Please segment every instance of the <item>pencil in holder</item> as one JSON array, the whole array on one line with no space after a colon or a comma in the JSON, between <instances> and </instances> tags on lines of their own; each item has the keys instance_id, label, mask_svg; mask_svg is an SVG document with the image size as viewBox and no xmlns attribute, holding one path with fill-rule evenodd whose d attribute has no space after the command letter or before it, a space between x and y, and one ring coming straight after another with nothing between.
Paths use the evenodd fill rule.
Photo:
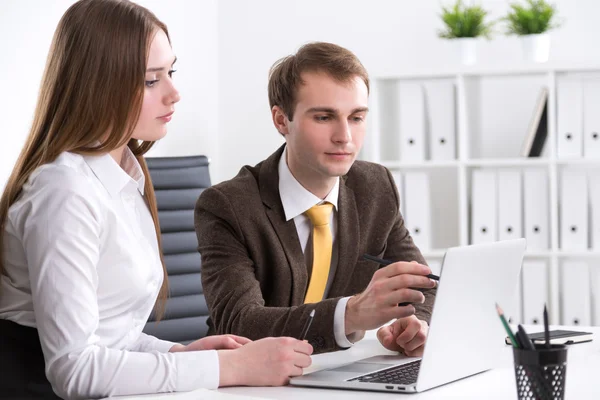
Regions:
<instances>
[{"instance_id":1,"label":"pencil in holder","mask_svg":"<svg viewBox=\"0 0 600 400\"><path fill-rule=\"evenodd\" d=\"M514 363L518 400L555 400L564 399L566 378L567 356L567 347L564 345L552 345L548 348L544 345L535 345L535 350L529 350L518 348L513 348Z\"/></svg>"}]
</instances>

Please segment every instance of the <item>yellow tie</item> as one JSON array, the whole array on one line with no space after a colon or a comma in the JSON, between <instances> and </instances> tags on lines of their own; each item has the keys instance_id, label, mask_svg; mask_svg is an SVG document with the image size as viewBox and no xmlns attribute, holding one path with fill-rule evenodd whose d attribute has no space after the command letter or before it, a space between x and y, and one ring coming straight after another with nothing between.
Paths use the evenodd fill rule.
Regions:
<instances>
[{"instance_id":1,"label":"yellow tie","mask_svg":"<svg viewBox=\"0 0 600 400\"><path fill-rule=\"evenodd\" d=\"M312 272L307 292L304 303L315 303L321 301L323 298L328 278L330 268L332 252L332 236L330 228L330 216L334 205L330 203L325 203L320 205L316 205L309 209L305 213L311 221L313 225L313 257Z\"/></svg>"}]
</instances>

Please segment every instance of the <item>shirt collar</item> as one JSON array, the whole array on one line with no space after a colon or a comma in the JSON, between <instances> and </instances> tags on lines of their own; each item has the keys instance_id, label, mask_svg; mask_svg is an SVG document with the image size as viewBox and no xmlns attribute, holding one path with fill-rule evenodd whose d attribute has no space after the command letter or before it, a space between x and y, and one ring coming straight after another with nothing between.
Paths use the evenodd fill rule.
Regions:
<instances>
[{"instance_id":1,"label":"shirt collar","mask_svg":"<svg viewBox=\"0 0 600 400\"><path fill-rule=\"evenodd\" d=\"M334 186L323 201L301 185L292 174L287 164L287 148L285 148L279 161L278 167L279 179L279 191L285 215L286 222L302 214L313 206L325 202L332 203L336 211L338 207L339 185L340 181L338 177Z\"/></svg>"},{"instance_id":2,"label":"shirt collar","mask_svg":"<svg viewBox=\"0 0 600 400\"><path fill-rule=\"evenodd\" d=\"M130 183L136 186L139 192L144 195L145 176L139 163L129 147L125 146L122 157L121 165L118 164L110 154L106 154L95 156L84 156L85 161L90 167L96 176L112 196L117 195Z\"/></svg>"}]
</instances>

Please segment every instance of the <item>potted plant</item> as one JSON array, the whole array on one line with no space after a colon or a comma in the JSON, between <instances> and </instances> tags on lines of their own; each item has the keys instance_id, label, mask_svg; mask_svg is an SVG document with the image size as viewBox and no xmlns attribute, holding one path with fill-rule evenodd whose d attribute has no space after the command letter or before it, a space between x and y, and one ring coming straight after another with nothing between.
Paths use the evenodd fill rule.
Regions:
<instances>
[{"instance_id":1,"label":"potted plant","mask_svg":"<svg viewBox=\"0 0 600 400\"><path fill-rule=\"evenodd\" d=\"M548 31L559 26L559 24L556 20L556 7L544 0L525 0L525 4L511 3L509 13L504 19L507 24L507 34L512 35L518 35L522 41L523 50L525 59L538 62L545 62L548 60L550 47L550 38Z\"/></svg>"},{"instance_id":2,"label":"potted plant","mask_svg":"<svg viewBox=\"0 0 600 400\"><path fill-rule=\"evenodd\" d=\"M462 0L457 0L455 4L451 7L442 7L442 12L440 16L445 26L444 29L438 32L439 37L447 39L451 39L458 44L461 57L463 63L468 65L476 63L476 38L483 36L488 39L491 37L493 22L485 22L488 12L478 5L464 5Z\"/></svg>"}]
</instances>

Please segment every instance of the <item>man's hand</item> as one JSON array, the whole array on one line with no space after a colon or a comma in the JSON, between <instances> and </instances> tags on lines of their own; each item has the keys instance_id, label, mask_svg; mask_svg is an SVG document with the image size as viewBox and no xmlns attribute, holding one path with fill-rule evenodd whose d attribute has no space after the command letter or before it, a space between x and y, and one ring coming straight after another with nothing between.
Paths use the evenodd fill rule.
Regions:
<instances>
[{"instance_id":1,"label":"man's hand","mask_svg":"<svg viewBox=\"0 0 600 400\"><path fill-rule=\"evenodd\" d=\"M413 315L408 317L399 319L387 326L381 327L377 333L377 338L384 347L389 350L401 352L410 357L417 357L422 356L429 328L427 322L419 320Z\"/></svg>"},{"instance_id":2,"label":"man's hand","mask_svg":"<svg viewBox=\"0 0 600 400\"><path fill-rule=\"evenodd\" d=\"M227 335L222 335L210 336L196 340L186 346L179 344L173 346L169 351L172 352L191 351L214 350L219 350L236 349L248 343L253 342L249 339L244 337L229 334Z\"/></svg>"},{"instance_id":3,"label":"man's hand","mask_svg":"<svg viewBox=\"0 0 600 400\"><path fill-rule=\"evenodd\" d=\"M358 331L374 329L393 319L404 318L414 314L415 310L413 304L400 307L397 304L406 302L416 304L424 303L425 298L422 292L416 289L420 288L424 289L435 288L436 282L426 277L431 271L430 267L414 262L396 262L376 271L365 291L349 299L346 307L345 322L345 334L349 335Z\"/></svg>"}]
</instances>

